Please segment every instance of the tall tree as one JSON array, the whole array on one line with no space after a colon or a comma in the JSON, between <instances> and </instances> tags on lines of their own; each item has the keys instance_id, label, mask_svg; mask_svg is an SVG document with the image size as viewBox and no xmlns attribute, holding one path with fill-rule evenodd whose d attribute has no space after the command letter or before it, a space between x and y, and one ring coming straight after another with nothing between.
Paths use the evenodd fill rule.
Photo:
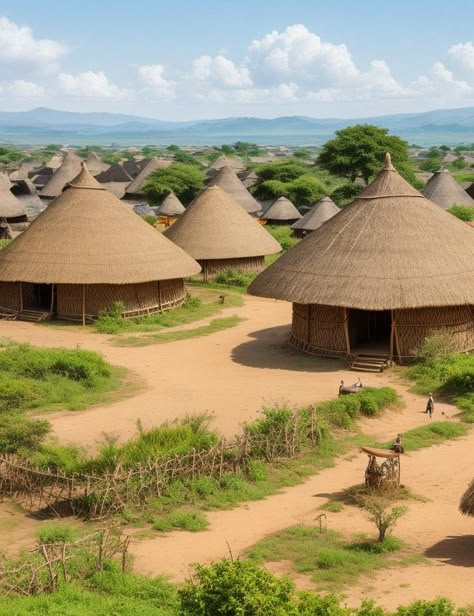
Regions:
<instances>
[{"instance_id":1,"label":"tall tree","mask_svg":"<svg viewBox=\"0 0 474 616\"><path fill-rule=\"evenodd\" d=\"M172 192L186 205L190 203L199 191L203 189L204 185L202 174L196 166L179 163L175 163L168 167L159 169L151 173L147 179L144 188L145 193L151 205L157 205L161 204L165 197Z\"/></svg>"}]
</instances>

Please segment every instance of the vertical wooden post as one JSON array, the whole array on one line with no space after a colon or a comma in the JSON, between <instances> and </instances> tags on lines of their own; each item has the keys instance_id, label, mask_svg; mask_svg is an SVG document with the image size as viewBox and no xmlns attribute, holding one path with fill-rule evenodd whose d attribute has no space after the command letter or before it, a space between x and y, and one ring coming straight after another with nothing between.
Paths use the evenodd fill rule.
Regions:
<instances>
[{"instance_id":1,"label":"vertical wooden post","mask_svg":"<svg viewBox=\"0 0 474 616\"><path fill-rule=\"evenodd\" d=\"M310 344L311 336L311 304L307 304L307 313L306 315L307 329L306 343Z\"/></svg>"},{"instance_id":2,"label":"vertical wooden post","mask_svg":"<svg viewBox=\"0 0 474 616\"><path fill-rule=\"evenodd\" d=\"M50 312L53 313L54 305L54 297L55 287L54 282L51 286L51 303Z\"/></svg>"},{"instance_id":3,"label":"vertical wooden post","mask_svg":"<svg viewBox=\"0 0 474 616\"><path fill-rule=\"evenodd\" d=\"M390 365L391 365L393 361L394 341L394 337L395 333L394 328L394 312L395 311L391 310L391 326L390 339L389 360Z\"/></svg>"},{"instance_id":4,"label":"vertical wooden post","mask_svg":"<svg viewBox=\"0 0 474 616\"><path fill-rule=\"evenodd\" d=\"M82 325L85 326L86 322L86 311L85 313L86 305L86 286L84 283L82 286Z\"/></svg>"},{"instance_id":5,"label":"vertical wooden post","mask_svg":"<svg viewBox=\"0 0 474 616\"><path fill-rule=\"evenodd\" d=\"M22 282L19 282L19 311L22 312L23 310L23 303L22 286Z\"/></svg>"},{"instance_id":6,"label":"vertical wooden post","mask_svg":"<svg viewBox=\"0 0 474 616\"><path fill-rule=\"evenodd\" d=\"M348 309L344 308L343 318L345 339L346 347L346 353L347 357L350 357L351 353L350 339L348 325L348 315L347 310Z\"/></svg>"},{"instance_id":7,"label":"vertical wooden post","mask_svg":"<svg viewBox=\"0 0 474 616\"><path fill-rule=\"evenodd\" d=\"M402 363L402 359L400 351L400 346L396 318L394 318L393 323L394 332L395 344L397 355L399 359L400 363Z\"/></svg>"},{"instance_id":8,"label":"vertical wooden post","mask_svg":"<svg viewBox=\"0 0 474 616\"><path fill-rule=\"evenodd\" d=\"M159 280L158 283L158 300L160 313L162 310L162 301L161 288L161 284Z\"/></svg>"},{"instance_id":9,"label":"vertical wooden post","mask_svg":"<svg viewBox=\"0 0 474 616\"><path fill-rule=\"evenodd\" d=\"M207 261L204 261L203 266L203 268L204 282L208 282L208 272Z\"/></svg>"}]
</instances>

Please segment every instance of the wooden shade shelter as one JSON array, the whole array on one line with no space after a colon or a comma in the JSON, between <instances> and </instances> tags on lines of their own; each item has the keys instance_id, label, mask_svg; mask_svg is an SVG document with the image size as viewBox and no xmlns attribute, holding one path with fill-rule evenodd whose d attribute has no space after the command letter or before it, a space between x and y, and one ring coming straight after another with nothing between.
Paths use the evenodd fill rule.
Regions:
<instances>
[{"instance_id":1,"label":"wooden shade shelter","mask_svg":"<svg viewBox=\"0 0 474 616\"><path fill-rule=\"evenodd\" d=\"M365 485L369 488L394 487L398 487L400 483L400 454L389 450L370 448L365 447L361 450L368 454L368 464L365 473Z\"/></svg>"}]
</instances>

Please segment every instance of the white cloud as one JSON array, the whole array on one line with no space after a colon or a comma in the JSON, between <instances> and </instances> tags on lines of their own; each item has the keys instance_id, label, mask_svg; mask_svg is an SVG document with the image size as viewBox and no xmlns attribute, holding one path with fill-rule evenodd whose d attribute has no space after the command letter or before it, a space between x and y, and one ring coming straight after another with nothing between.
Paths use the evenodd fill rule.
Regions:
<instances>
[{"instance_id":1,"label":"white cloud","mask_svg":"<svg viewBox=\"0 0 474 616\"><path fill-rule=\"evenodd\" d=\"M145 84L144 92L150 94L154 97L160 99L173 99L176 95L175 90L176 82L165 79L163 75L164 71L164 66L160 64L155 64L151 65L141 65L137 69L140 80Z\"/></svg>"},{"instance_id":2,"label":"white cloud","mask_svg":"<svg viewBox=\"0 0 474 616\"><path fill-rule=\"evenodd\" d=\"M447 60L454 66L458 68L463 69L472 75L474 74L474 46L471 41L454 45L449 48L447 55Z\"/></svg>"},{"instance_id":3,"label":"white cloud","mask_svg":"<svg viewBox=\"0 0 474 616\"><path fill-rule=\"evenodd\" d=\"M57 41L46 39L35 39L32 30L28 26L18 25L14 22L4 17L0 17L0 61L4 63L16 63L38 68L44 70L56 70L61 57L67 52L67 48L64 44Z\"/></svg>"},{"instance_id":4,"label":"white cloud","mask_svg":"<svg viewBox=\"0 0 474 616\"><path fill-rule=\"evenodd\" d=\"M0 83L0 92L1 94L10 96L14 98L22 99L39 98L45 94L44 88L33 82L22 80L14 80L16 81Z\"/></svg>"},{"instance_id":5,"label":"white cloud","mask_svg":"<svg viewBox=\"0 0 474 616\"><path fill-rule=\"evenodd\" d=\"M198 58L193 61L193 69L189 78L198 84L209 84L215 87L225 89L242 89L253 85L249 70L245 67L238 67L230 60L221 55L214 57L205 55Z\"/></svg>"},{"instance_id":6,"label":"white cloud","mask_svg":"<svg viewBox=\"0 0 474 616\"><path fill-rule=\"evenodd\" d=\"M458 100L459 102L468 99L474 95L474 88L467 81L457 78L452 71L448 70L444 64L438 61L433 64L428 74L420 76L415 82L414 86L417 96L428 96L437 97L444 102L446 100Z\"/></svg>"},{"instance_id":7,"label":"white cloud","mask_svg":"<svg viewBox=\"0 0 474 616\"><path fill-rule=\"evenodd\" d=\"M61 92L69 96L83 98L95 98L99 99L122 98L129 96L129 92L110 82L107 76L101 71L87 71L75 75L64 73L58 74L58 86Z\"/></svg>"}]
</instances>

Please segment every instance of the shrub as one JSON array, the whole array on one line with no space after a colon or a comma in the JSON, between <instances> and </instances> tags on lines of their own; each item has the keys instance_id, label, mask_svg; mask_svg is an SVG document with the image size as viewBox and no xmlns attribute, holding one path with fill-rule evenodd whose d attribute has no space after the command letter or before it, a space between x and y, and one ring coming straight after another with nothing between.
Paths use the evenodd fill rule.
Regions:
<instances>
[{"instance_id":1,"label":"shrub","mask_svg":"<svg viewBox=\"0 0 474 616\"><path fill-rule=\"evenodd\" d=\"M17 453L23 450L29 451L37 449L41 444L50 430L50 425L48 421L29 418L17 412L0 413L0 453Z\"/></svg>"},{"instance_id":2,"label":"shrub","mask_svg":"<svg viewBox=\"0 0 474 616\"><path fill-rule=\"evenodd\" d=\"M266 225L265 228L274 238L281 246L283 251L287 251L298 243L300 240L292 236L292 229L288 226L283 225L279 226Z\"/></svg>"},{"instance_id":3,"label":"shrub","mask_svg":"<svg viewBox=\"0 0 474 616\"><path fill-rule=\"evenodd\" d=\"M453 205L455 206L450 207L447 211L461 220L467 222L474 221L474 208L470 207L466 207L457 205Z\"/></svg>"},{"instance_id":4,"label":"shrub","mask_svg":"<svg viewBox=\"0 0 474 616\"><path fill-rule=\"evenodd\" d=\"M363 184L350 183L346 183L336 188L331 194L331 198L339 207L343 207L347 205L352 202L361 191L363 187Z\"/></svg>"},{"instance_id":5,"label":"shrub","mask_svg":"<svg viewBox=\"0 0 474 616\"><path fill-rule=\"evenodd\" d=\"M215 283L224 285L229 286L233 286L241 288L247 288L254 279L256 274L254 273L238 270L230 269L230 268L220 272L215 276L214 281Z\"/></svg>"},{"instance_id":6,"label":"shrub","mask_svg":"<svg viewBox=\"0 0 474 616\"><path fill-rule=\"evenodd\" d=\"M161 516L154 521L153 525L153 529L158 531L165 532L177 529L180 529L192 532L198 532L204 530L208 527L209 523L202 513L183 510L180 510Z\"/></svg>"},{"instance_id":7,"label":"shrub","mask_svg":"<svg viewBox=\"0 0 474 616\"><path fill-rule=\"evenodd\" d=\"M375 493L361 498L361 503L367 513L368 519L375 524L378 531L378 540L381 544L386 539L386 535L395 525L399 518L406 514L408 508L400 506L396 506L390 509L391 499L383 494L377 494Z\"/></svg>"},{"instance_id":8,"label":"shrub","mask_svg":"<svg viewBox=\"0 0 474 616\"><path fill-rule=\"evenodd\" d=\"M57 523L55 524L50 524L40 527L38 531L38 536L39 542L43 544L64 543L71 543L78 538L78 531L75 529L63 523Z\"/></svg>"},{"instance_id":9,"label":"shrub","mask_svg":"<svg viewBox=\"0 0 474 616\"><path fill-rule=\"evenodd\" d=\"M0 412L5 411L18 410L26 407L34 401L39 395L39 391L35 384L24 379L19 379L11 378L6 374L0 376Z\"/></svg>"}]
</instances>

